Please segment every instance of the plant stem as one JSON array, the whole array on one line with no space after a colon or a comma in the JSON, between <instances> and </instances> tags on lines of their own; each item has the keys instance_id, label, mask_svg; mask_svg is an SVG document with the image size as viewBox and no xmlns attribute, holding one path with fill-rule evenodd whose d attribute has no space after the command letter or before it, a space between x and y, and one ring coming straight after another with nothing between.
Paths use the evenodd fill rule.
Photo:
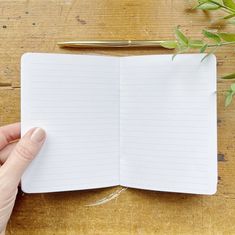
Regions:
<instances>
[{"instance_id":1,"label":"plant stem","mask_svg":"<svg viewBox=\"0 0 235 235\"><path fill-rule=\"evenodd\" d=\"M235 10L231 8L221 4L212 0L210 0L210 2L215 4L221 7L222 8L223 8L233 13L235 13Z\"/></svg>"},{"instance_id":2,"label":"plant stem","mask_svg":"<svg viewBox=\"0 0 235 235\"><path fill-rule=\"evenodd\" d=\"M213 47L222 46L235 44L235 41L231 42L223 42L219 44L208 44L208 47Z\"/></svg>"},{"instance_id":3,"label":"plant stem","mask_svg":"<svg viewBox=\"0 0 235 235\"><path fill-rule=\"evenodd\" d=\"M206 46L211 48L212 47L216 47L230 45L234 45L235 43L235 41L231 41L233 42L223 42L219 44L209 44ZM158 41L160 45L161 42L165 42L163 41ZM176 43L178 42L176 41L175 41Z\"/></svg>"},{"instance_id":4,"label":"plant stem","mask_svg":"<svg viewBox=\"0 0 235 235\"><path fill-rule=\"evenodd\" d=\"M234 14L234 11L232 12L226 9L222 8L219 10L221 10L227 13L228 14L232 14L230 13Z\"/></svg>"}]
</instances>

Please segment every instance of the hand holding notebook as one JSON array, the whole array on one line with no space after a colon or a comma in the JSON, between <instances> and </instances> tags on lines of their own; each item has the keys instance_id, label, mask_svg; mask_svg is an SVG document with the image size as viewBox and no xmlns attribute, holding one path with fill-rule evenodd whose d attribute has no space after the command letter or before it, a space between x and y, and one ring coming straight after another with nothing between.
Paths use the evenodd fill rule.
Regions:
<instances>
[{"instance_id":1,"label":"hand holding notebook","mask_svg":"<svg viewBox=\"0 0 235 235\"><path fill-rule=\"evenodd\" d=\"M22 189L26 192L48 192L107 187L116 185L153 190L202 194L212 194L216 192L217 176L216 103L216 61L214 56L210 56L201 63L203 54L195 54L177 55L173 62L170 55L158 55L123 57L29 53L23 56L22 61L21 81L22 91L21 97L22 133L34 126L39 126L45 129L47 133L47 141L43 149L27 170L22 179Z\"/></svg>"}]
</instances>

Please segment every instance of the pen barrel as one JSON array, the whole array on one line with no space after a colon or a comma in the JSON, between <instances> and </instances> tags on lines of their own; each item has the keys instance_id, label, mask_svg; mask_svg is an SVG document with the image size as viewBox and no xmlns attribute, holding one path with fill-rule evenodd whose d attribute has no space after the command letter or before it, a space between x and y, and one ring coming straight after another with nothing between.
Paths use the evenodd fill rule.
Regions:
<instances>
[{"instance_id":1,"label":"pen barrel","mask_svg":"<svg viewBox=\"0 0 235 235\"><path fill-rule=\"evenodd\" d=\"M160 47L163 41L151 40L105 40L93 41L89 41L81 40L81 41L61 42L58 43L59 46L64 47L69 47L84 48L88 48L101 47L99 48L106 47L111 47L109 48L118 47Z\"/></svg>"},{"instance_id":2,"label":"pen barrel","mask_svg":"<svg viewBox=\"0 0 235 235\"><path fill-rule=\"evenodd\" d=\"M129 47L161 47L161 43L164 41L150 40L132 40L134 41L130 41Z\"/></svg>"}]
</instances>

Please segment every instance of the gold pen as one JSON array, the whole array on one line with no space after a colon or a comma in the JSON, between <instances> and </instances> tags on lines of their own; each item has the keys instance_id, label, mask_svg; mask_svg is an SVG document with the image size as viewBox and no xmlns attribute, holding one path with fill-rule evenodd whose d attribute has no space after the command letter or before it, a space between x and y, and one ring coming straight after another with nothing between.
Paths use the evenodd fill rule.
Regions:
<instances>
[{"instance_id":1,"label":"gold pen","mask_svg":"<svg viewBox=\"0 0 235 235\"><path fill-rule=\"evenodd\" d=\"M61 47L71 47L84 48L88 48L101 47L99 48L108 47L110 48L115 47L161 47L161 43L165 41L153 40L80 40L78 41L74 41L60 42L56 43Z\"/></svg>"}]
</instances>

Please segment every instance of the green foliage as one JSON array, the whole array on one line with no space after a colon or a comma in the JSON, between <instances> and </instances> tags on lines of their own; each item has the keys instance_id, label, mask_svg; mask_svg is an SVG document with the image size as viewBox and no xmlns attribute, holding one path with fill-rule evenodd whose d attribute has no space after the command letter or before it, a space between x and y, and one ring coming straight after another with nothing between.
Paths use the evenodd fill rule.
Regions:
<instances>
[{"instance_id":1,"label":"green foliage","mask_svg":"<svg viewBox=\"0 0 235 235\"><path fill-rule=\"evenodd\" d=\"M191 48L199 48L200 49L206 45L204 44L203 40L189 40L189 42L188 47Z\"/></svg>"},{"instance_id":2,"label":"green foliage","mask_svg":"<svg viewBox=\"0 0 235 235\"><path fill-rule=\"evenodd\" d=\"M220 8L220 5L218 5L219 4L223 4L223 2L221 1L216 0L214 4L214 2L206 0L198 0L198 5L194 8L204 10L216 10ZM217 3L219 3L217 4L216 3Z\"/></svg>"},{"instance_id":3,"label":"green foliage","mask_svg":"<svg viewBox=\"0 0 235 235\"><path fill-rule=\"evenodd\" d=\"M176 41L165 41L161 43L161 47L162 46L169 49L176 49L176 52L172 58L173 59L177 54L185 52L191 49L197 49L200 53L209 52L203 57L202 61L211 54L215 52L217 48L228 45L235 44L235 33L223 32L216 32L204 29L202 32L203 39L192 39L186 36L181 30L179 26L176 27L175 32ZM235 0L197 0L197 6L193 9L205 10L203 11L220 10L225 12L225 16L221 18L227 22L227 23L235 25ZM231 85L231 86L227 92L225 102L225 106L228 106L232 101L232 99L235 93L235 83ZM235 79L235 72L230 74L222 77L222 79Z\"/></svg>"},{"instance_id":4,"label":"green foliage","mask_svg":"<svg viewBox=\"0 0 235 235\"><path fill-rule=\"evenodd\" d=\"M229 24L234 24L235 26L235 4L234 0L204 0L197 0L198 4L195 9L208 10L222 10L227 13L226 14L223 18L223 19L228 21ZM235 34L233 33L227 33L223 32L217 33L213 33L209 32L204 30L203 34L208 38L211 38L219 45L216 47L230 44L235 44ZM233 83L227 92L225 102L225 106L227 107L232 101L232 99L235 93L235 83ZM222 77L222 79L235 79L235 72L230 74ZM207 48L206 44L205 46L200 49L201 52L204 52Z\"/></svg>"},{"instance_id":5,"label":"green foliage","mask_svg":"<svg viewBox=\"0 0 235 235\"><path fill-rule=\"evenodd\" d=\"M231 9L235 10L235 4L233 0L223 0L223 4L227 7Z\"/></svg>"},{"instance_id":6,"label":"green foliage","mask_svg":"<svg viewBox=\"0 0 235 235\"><path fill-rule=\"evenodd\" d=\"M232 99L235 93L235 83L233 83L230 87L226 94L225 103L226 108L228 106L232 103Z\"/></svg>"},{"instance_id":7,"label":"green foliage","mask_svg":"<svg viewBox=\"0 0 235 235\"><path fill-rule=\"evenodd\" d=\"M219 45L221 42L221 38L215 33L205 30L202 31L202 32L204 36L208 38L209 39L213 40L214 41Z\"/></svg>"},{"instance_id":8,"label":"green foliage","mask_svg":"<svg viewBox=\"0 0 235 235\"><path fill-rule=\"evenodd\" d=\"M218 36L223 40L227 42L235 42L235 34L231 33L218 33Z\"/></svg>"},{"instance_id":9,"label":"green foliage","mask_svg":"<svg viewBox=\"0 0 235 235\"><path fill-rule=\"evenodd\" d=\"M225 107L229 106L232 102L233 95L232 94L230 91L227 91L225 99Z\"/></svg>"},{"instance_id":10,"label":"green foliage","mask_svg":"<svg viewBox=\"0 0 235 235\"><path fill-rule=\"evenodd\" d=\"M231 14L235 13L235 2L232 0L198 0L198 5L196 5L195 9L206 10L206 11L217 10L221 10L225 11L228 15L233 15ZM234 17L233 16L228 16L227 20L230 17ZM224 19L226 19L225 17Z\"/></svg>"},{"instance_id":11,"label":"green foliage","mask_svg":"<svg viewBox=\"0 0 235 235\"><path fill-rule=\"evenodd\" d=\"M221 32L214 32L207 30L204 29L202 32L204 38L200 40L196 39L191 39L184 34L181 30L179 26L176 27L175 32L176 41L165 41L161 42L161 46L170 49L177 49L176 54L182 53L185 52L190 49L199 49L199 52L203 53L204 52L209 48L210 48L209 54L213 53L219 46L223 46L229 44L235 44L235 34L231 33Z\"/></svg>"},{"instance_id":12,"label":"green foliage","mask_svg":"<svg viewBox=\"0 0 235 235\"><path fill-rule=\"evenodd\" d=\"M235 13L231 13L233 14L230 14L226 16L223 17L223 19L227 20L232 18L235 17Z\"/></svg>"},{"instance_id":13,"label":"green foliage","mask_svg":"<svg viewBox=\"0 0 235 235\"><path fill-rule=\"evenodd\" d=\"M231 74L226 75L221 78L223 79L235 79L235 73L231 73Z\"/></svg>"},{"instance_id":14,"label":"green foliage","mask_svg":"<svg viewBox=\"0 0 235 235\"><path fill-rule=\"evenodd\" d=\"M164 41L160 43L161 46L168 49L174 49L178 46L177 45L176 41Z\"/></svg>"},{"instance_id":15,"label":"green foliage","mask_svg":"<svg viewBox=\"0 0 235 235\"><path fill-rule=\"evenodd\" d=\"M188 46L188 41L189 41L187 37L183 34L184 33L180 31L179 26L177 26L177 28L175 30L175 35L178 43L178 47L181 48L187 48Z\"/></svg>"},{"instance_id":16,"label":"green foliage","mask_svg":"<svg viewBox=\"0 0 235 235\"><path fill-rule=\"evenodd\" d=\"M206 50L208 46L208 44L203 44L205 45L200 48L200 53L204 53Z\"/></svg>"}]
</instances>

